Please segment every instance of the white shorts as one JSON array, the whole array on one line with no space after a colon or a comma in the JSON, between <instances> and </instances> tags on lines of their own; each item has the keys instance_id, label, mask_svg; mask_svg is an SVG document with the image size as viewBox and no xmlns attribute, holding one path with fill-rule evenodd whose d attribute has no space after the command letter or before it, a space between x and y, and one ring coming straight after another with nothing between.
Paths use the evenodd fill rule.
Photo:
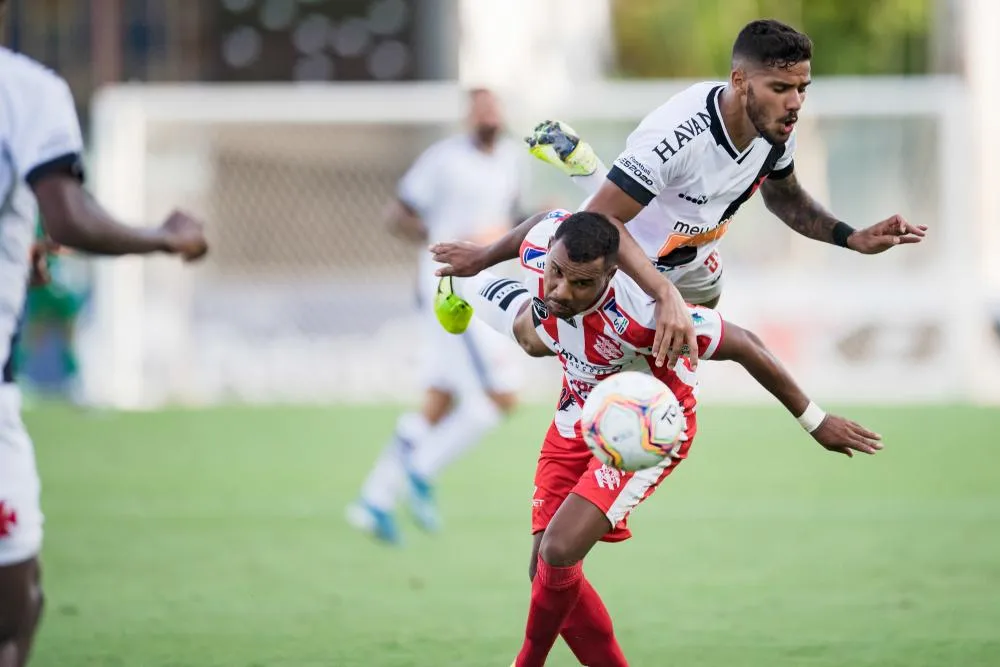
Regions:
<instances>
[{"instance_id":1,"label":"white shorts","mask_svg":"<svg viewBox=\"0 0 1000 667\"><path fill-rule=\"evenodd\" d=\"M719 297L722 291L724 281L722 260L717 250L714 250L703 260L693 267L686 266L671 270L660 269L662 274L668 278L677 288L686 302L695 305L704 305Z\"/></svg>"},{"instance_id":2,"label":"white shorts","mask_svg":"<svg viewBox=\"0 0 1000 667\"><path fill-rule=\"evenodd\" d=\"M436 389L459 396L477 392L511 393L518 390L521 384L520 361L521 351L513 340L508 339L475 318L465 333L457 335L446 332L431 313L424 319L426 323L421 360L421 380L424 387Z\"/></svg>"},{"instance_id":3,"label":"white shorts","mask_svg":"<svg viewBox=\"0 0 1000 667\"><path fill-rule=\"evenodd\" d=\"M43 517L40 504L40 484L32 443L21 418L21 404L20 393L16 385L4 384L0 386L0 567L25 561L37 556L41 549Z\"/></svg>"}]
</instances>

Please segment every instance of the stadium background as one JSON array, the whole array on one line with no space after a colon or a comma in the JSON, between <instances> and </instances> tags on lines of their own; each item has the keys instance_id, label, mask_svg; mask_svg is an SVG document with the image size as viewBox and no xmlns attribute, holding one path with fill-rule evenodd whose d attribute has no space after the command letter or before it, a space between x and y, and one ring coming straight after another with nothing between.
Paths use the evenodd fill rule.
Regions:
<instances>
[{"instance_id":1,"label":"stadium background","mask_svg":"<svg viewBox=\"0 0 1000 667\"><path fill-rule=\"evenodd\" d=\"M731 37L748 19L769 14L803 27L816 41L815 83L802 116L798 169L808 188L856 227L898 212L933 229L925 245L866 259L797 238L754 201L742 210L722 249L730 276L721 311L760 332L818 398L884 433L889 448L875 460L841 461L822 454L768 398L726 365L706 368L700 450L635 519L640 540L594 553L591 562L634 664L887 665L1000 665L997 539L1000 502L992 471L1000 394L998 191L990 185L1000 147L988 123L1000 80L989 33L999 10L987 0L884 0L877 2L673 1L217 0L10 0L6 43L58 69L72 85L88 137L90 183L98 198L129 221L154 221L177 202L207 217L214 254L192 271L166 259L101 261L61 256L60 285L83 302L70 338L82 371L78 382L48 383L65 328L35 314L25 336L27 384L67 392L34 404L28 413L45 484L49 606L35 661L43 665L505 665L518 640L525 607L526 522L533 456L552 405L553 365L525 361L527 406L441 481L447 532L433 540L411 531L404 551L386 551L349 531L340 516L400 410L415 401L412 286L415 252L381 230L378 213L404 169L428 142L458 127L465 86L490 84L504 95L515 137L550 114L571 121L609 162L636 121L689 79L725 77ZM578 196L560 176L530 164L525 208L576 204ZM562 650L552 664L573 664Z\"/></svg>"}]
</instances>

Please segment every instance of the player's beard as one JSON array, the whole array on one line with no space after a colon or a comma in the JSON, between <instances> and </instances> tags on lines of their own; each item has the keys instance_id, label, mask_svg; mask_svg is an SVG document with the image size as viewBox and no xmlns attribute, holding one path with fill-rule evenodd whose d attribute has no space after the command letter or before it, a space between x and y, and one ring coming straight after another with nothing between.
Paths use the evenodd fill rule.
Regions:
<instances>
[{"instance_id":1,"label":"player's beard","mask_svg":"<svg viewBox=\"0 0 1000 667\"><path fill-rule=\"evenodd\" d=\"M479 125L475 127L475 134L477 142L484 147L492 147L495 143L500 132L500 127L493 125Z\"/></svg>"},{"instance_id":2,"label":"player's beard","mask_svg":"<svg viewBox=\"0 0 1000 667\"><path fill-rule=\"evenodd\" d=\"M773 145L782 145L787 141L787 137L780 137L768 129L768 120L766 110L758 102L752 86L748 84L745 109L748 117L757 132L769 143Z\"/></svg>"}]
</instances>

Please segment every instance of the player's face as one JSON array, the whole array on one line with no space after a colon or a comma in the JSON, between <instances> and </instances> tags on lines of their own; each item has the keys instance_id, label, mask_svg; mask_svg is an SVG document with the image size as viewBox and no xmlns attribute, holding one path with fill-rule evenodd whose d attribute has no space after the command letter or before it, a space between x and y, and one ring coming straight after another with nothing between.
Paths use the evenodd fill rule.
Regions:
<instances>
[{"instance_id":1,"label":"player's face","mask_svg":"<svg viewBox=\"0 0 1000 667\"><path fill-rule=\"evenodd\" d=\"M588 262L574 262L570 260L567 252L561 241L556 241L550 246L544 274L544 301L550 312L558 317L568 318L576 315L590 308L604 292L616 269L613 263L609 265L604 257Z\"/></svg>"},{"instance_id":2,"label":"player's face","mask_svg":"<svg viewBox=\"0 0 1000 667\"><path fill-rule=\"evenodd\" d=\"M503 126L503 116L499 101L491 92L480 92L472 96L469 121L473 132L481 143L489 145L495 141Z\"/></svg>"},{"instance_id":3,"label":"player's face","mask_svg":"<svg viewBox=\"0 0 1000 667\"><path fill-rule=\"evenodd\" d=\"M807 88L811 81L811 70L809 61L803 61L788 68L766 67L747 73L745 99L745 107L747 115L755 128L769 143L781 145L788 140L798 119L798 113L804 102Z\"/></svg>"}]
</instances>

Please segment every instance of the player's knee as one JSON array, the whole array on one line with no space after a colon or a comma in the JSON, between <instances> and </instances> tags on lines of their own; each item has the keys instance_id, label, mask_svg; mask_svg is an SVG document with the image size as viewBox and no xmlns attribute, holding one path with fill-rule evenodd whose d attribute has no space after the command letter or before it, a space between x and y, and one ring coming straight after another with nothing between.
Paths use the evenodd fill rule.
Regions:
<instances>
[{"instance_id":1,"label":"player's knee","mask_svg":"<svg viewBox=\"0 0 1000 667\"><path fill-rule=\"evenodd\" d=\"M549 565L555 567L568 567L581 560L576 545L571 544L570 541L557 533L546 532L539 548L539 556Z\"/></svg>"}]
</instances>

